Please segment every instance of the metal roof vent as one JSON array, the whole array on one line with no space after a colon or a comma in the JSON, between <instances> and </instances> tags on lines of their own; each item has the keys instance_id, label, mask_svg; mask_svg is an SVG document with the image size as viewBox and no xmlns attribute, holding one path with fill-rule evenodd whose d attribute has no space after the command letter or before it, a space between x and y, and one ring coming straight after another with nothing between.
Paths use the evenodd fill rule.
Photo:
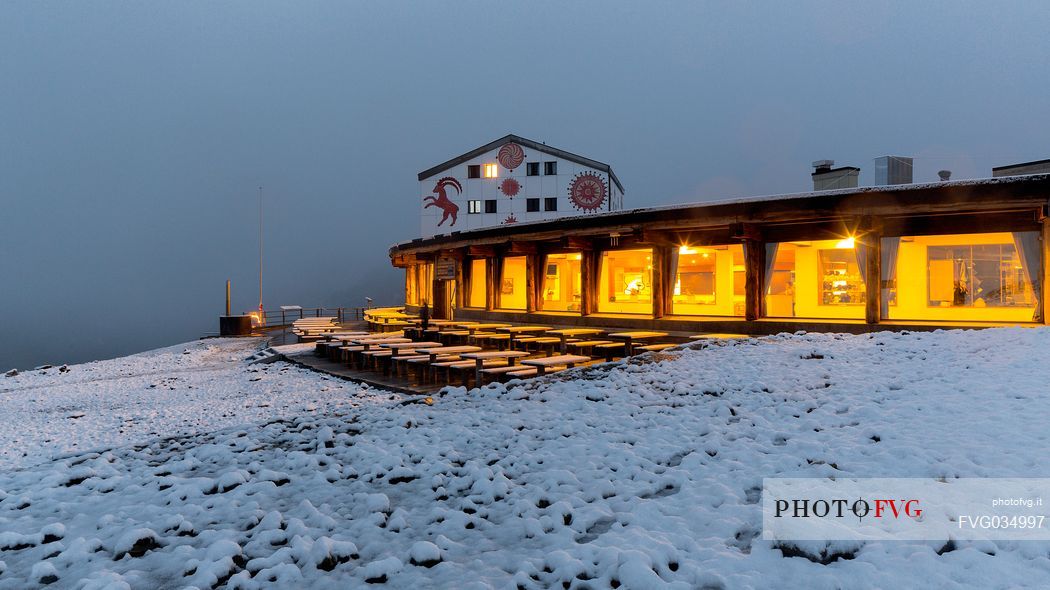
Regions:
<instances>
[{"instance_id":1,"label":"metal roof vent","mask_svg":"<svg viewBox=\"0 0 1050 590\"><path fill-rule=\"evenodd\" d=\"M938 174L940 181L945 182L950 180L951 174L951 170L939 170Z\"/></svg>"}]
</instances>

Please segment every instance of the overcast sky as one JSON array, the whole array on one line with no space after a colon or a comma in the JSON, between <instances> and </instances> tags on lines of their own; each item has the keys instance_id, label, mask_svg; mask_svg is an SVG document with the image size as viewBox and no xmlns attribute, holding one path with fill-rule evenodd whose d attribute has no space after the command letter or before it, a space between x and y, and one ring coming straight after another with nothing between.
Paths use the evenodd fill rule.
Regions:
<instances>
[{"instance_id":1,"label":"overcast sky","mask_svg":"<svg viewBox=\"0 0 1050 590\"><path fill-rule=\"evenodd\" d=\"M624 184L628 207L807 190L811 160L827 158L862 168L862 184L869 184L873 157L892 154L916 157L915 181L935 180L937 169L953 169L955 179L989 176L991 166L1050 157L1050 84L1046 35L1050 6L1047 2L499 2L49 2L12 0L0 7L0 369L108 357L192 339L217 328L226 278L232 279L236 312L257 304L257 198L262 185L266 211L265 304L359 306L368 295L383 303L399 303L401 274L390 268L386 248L418 232L417 172L511 132L611 164Z\"/></svg>"}]
</instances>

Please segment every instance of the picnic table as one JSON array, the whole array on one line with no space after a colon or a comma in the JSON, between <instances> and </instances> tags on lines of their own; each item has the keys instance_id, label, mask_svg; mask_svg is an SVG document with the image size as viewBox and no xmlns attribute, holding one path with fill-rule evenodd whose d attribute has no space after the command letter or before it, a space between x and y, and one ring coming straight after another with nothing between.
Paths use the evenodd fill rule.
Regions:
<instances>
[{"instance_id":1,"label":"picnic table","mask_svg":"<svg viewBox=\"0 0 1050 590\"><path fill-rule=\"evenodd\" d=\"M646 340L656 338L666 337L668 334L663 332L641 331L630 331L608 334L608 337L625 340L625 355L630 357L633 353L633 341Z\"/></svg>"},{"instance_id":2,"label":"picnic table","mask_svg":"<svg viewBox=\"0 0 1050 590\"><path fill-rule=\"evenodd\" d=\"M513 348L514 339L516 335L521 334L548 332L552 328L549 326L526 325L522 326L509 326L497 328L497 331L509 333L509 337L508 348Z\"/></svg>"},{"instance_id":3,"label":"picnic table","mask_svg":"<svg viewBox=\"0 0 1050 590\"><path fill-rule=\"evenodd\" d=\"M469 353L465 353L460 355L463 359L473 359L476 361L475 374L476 383L479 387L482 383L482 371L484 368L484 361L494 359L507 359L508 365L513 366L517 358L529 356L528 352L506 350L504 351L496 351Z\"/></svg>"},{"instance_id":4,"label":"picnic table","mask_svg":"<svg viewBox=\"0 0 1050 590\"><path fill-rule=\"evenodd\" d=\"M689 337L691 340L712 339L747 339L752 337L746 334L722 333L705 333L703 334L696 334Z\"/></svg>"},{"instance_id":5,"label":"picnic table","mask_svg":"<svg viewBox=\"0 0 1050 590\"><path fill-rule=\"evenodd\" d=\"M511 326L511 324L501 323L487 323L463 322L456 325L467 329L469 334L472 335L478 330L486 330L509 327Z\"/></svg>"},{"instance_id":6,"label":"picnic table","mask_svg":"<svg viewBox=\"0 0 1050 590\"><path fill-rule=\"evenodd\" d=\"M443 346L439 345L434 347L415 348L418 353L428 355L430 363L435 362L437 355L450 354L455 354L479 352L483 350L481 347L473 346Z\"/></svg>"},{"instance_id":7,"label":"picnic table","mask_svg":"<svg viewBox=\"0 0 1050 590\"><path fill-rule=\"evenodd\" d=\"M537 359L530 359L521 361L521 364L537 368L537 375L540 376L544 375L547 368L557 366L564 365L571 369L576 363L586 362L591 360L589 356L571 355L566 354Z\"/></svg>"},{"instance_id":8,"label":"picnic table","mask_svg":"<svg viewBox=\"0 0 1050 590\"><path fill-rule=\"evenodd\" d=\"M444 346L439 342L379 342L380 347L390 349L397 351L401 349L414 349L417 347L439 347Z\"/></svg>"},{"instance_id":9,"label":"picnic table","mask_svg":"<svg viewBox=\"0 0 1050 590\"><path fill-rule=\"evenodd\" d=\"M572 336L603 334L605 330L594 328L573 328L567 329L552 330L545 333L558 336L560 339L560 352L566 353L567 337Z\"/></svg>"}]
</instances>

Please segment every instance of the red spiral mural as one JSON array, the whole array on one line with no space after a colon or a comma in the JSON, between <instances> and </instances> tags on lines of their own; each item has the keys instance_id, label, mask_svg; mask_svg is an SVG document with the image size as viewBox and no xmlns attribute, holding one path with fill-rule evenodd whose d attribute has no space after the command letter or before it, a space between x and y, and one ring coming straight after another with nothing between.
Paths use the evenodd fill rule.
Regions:
<instances>
[{"instance_id":1,"label":"red spiral mural","mask_svg":"<svg viewBox=\"0 0 1050 590\"><path fill-rule=\"evenodd\" d=\"M523 163L525 156L523 149L518 145L514 143L507 143L501 147L498 153L497 159L499 163L509 170L513 170Z\"/></svg>"},{"instance_id":2,"label":"red spiral mural","mask_svg":"<svg viewBox=\"0 0 1050 590\"><path fill-rule=\"evenodd\" d=\"M568 197L576 209L584 211L596 211L602 206L607 197L608 190L604 179L596 173L579 173L571 183L568 190Z\"/></svg>"},{"instance_id":3,"label":"red spiral mural","mask_svg":"<svg viewBox=\"0 0 1050 590\"><path fill-rule=\"evenodd\" d=\"M507 196L512 198L520 192L521 186L519 182L511 177L502 181L500 188L501 192Z\"/></svg>"}]
</instances>

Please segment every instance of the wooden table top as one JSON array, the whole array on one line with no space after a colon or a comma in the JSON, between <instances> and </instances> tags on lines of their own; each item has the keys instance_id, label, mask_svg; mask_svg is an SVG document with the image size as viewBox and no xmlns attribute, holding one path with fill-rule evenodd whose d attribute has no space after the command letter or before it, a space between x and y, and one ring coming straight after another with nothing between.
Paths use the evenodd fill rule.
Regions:
<instances>
[{"instance_id":1,"label":"wooden table top","mask_svg":"<svg viewBox=\"0 0 1050 590\"><path fill-rule=\"evenodd\" d=\"M744 339L752 337L745 334L721 333L707 333L705 334L698 334L688 337L692 339Z\"/></svg>"},{"instance_id":2,"label":"wooden table top","mask_svg":"<svg viewBox=\"0 0 1050 590\"><path fill-rule=\"evenodd\" d=\"M460 354L461 358L476 359L505 358L516 358L530 355L531 353L520 351L491 351L487 352L481 352Z\"/></svg>"},{"instance_id":3,"label":"wooden table top","mask_svg":"<svg viewBox=\"0 0 1050 590\"><path fill-rule=\"evenodd\" d=\"M583 362L591 360L590 356L570 355L558 355L549 357L536 359L529 359L520 361L522 365L535 366L541 366L545 367Z\"/></svg>"},{"instance_id":4,"label":"wooden table top","mask_svg":"<svg viewBox=\"0 0 1050 590\"><path fill-rule=\"evenodd\" d=\"M548 326L526 325L528 326L508 326L496 328L500 331L511 333L528 332L546 332L552 329Z\"/></svg>"},{"instance_id":5,"label":"wooden table top","mask_svg":"<svg viewBox=\"0 0 1050 590\"><path fill-rule=\"evenodd\" d=\"M594 328L572 328L570 329L561 329L548 331L547 334L562 335L570 336L574 335L595 334L605 333L605 330Z\"/></svg>"},{"instance_id":6,"label":"wooden table top","mask_svg":"<svg viewBox=\"0 0 1050 590\"><path fill-rule=\"evenodd\" d=\"M401 342L408 343L412 341L407 338L385 338L383 339L357 339L349 341L353 344L366 345L390 343L397 343Z\"/></svg>"},{"instance_id":7,"label":"wooden table top","mask_svg":"<svg viewBox=\"0 0 1050 590\"><path fill-rule=\"evenodd\" d=\"M443 346L442 343L436 342L408 342L386 343L378 343L381 347L389 349L396 349L420 347L439 347Z\"/></svg>"},{"instance_id":8,"label":"wooden table top","mask_svg":"<svg viewBox=\"0 0 1050 590\"><path fill-rule=\"evenodd\" d=\"M472 329L491 329L509 327L512 325L504 323L476 323L465 327Z\"/></svg>"},{"instance_id":9,"label":"wooden table top","mask_svg":"<svg viewBox=\"0 0 1050 590\"><path fill-rule=\"evenodd\" d=\"M633 332L621 332L608 334L609 337L632 339L642 339L664 337L669 334L661 332L639 331L635 331Z\"/></svg>"},{"instance_id":10,"label":"wooden table top","mask_svg":"<svg viewBox=\"0 0 1050 590\"><path fill-rule=\"evenodd\" d=\"M479 352L483 350L481 347L473 346L443 346L441 347L416 348L417 352L424 354L453 354Z\"/></svg>"}]
</instances>

